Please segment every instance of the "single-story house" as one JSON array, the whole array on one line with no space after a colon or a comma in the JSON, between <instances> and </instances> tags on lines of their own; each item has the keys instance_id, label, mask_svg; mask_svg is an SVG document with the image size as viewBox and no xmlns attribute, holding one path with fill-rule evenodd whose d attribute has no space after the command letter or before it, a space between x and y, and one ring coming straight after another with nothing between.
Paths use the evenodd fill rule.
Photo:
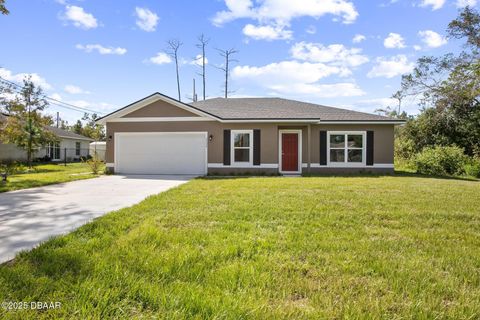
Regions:
<instances>
[{"instance_id":1,"label":"single-story house","mask_svg":"<svg viewBox=\"0 0 480 320\"><path fill-rule=\"evenodd\" d=\"M106 166L113 172L125 174L200 174L264 173L297 174L305 172L317 173L341 171L356 172L360 171L391 172L394 168L394 126L404 123L399 120L377 115L280 98L216 98L187 104L159 93L155 93L100 118L98 122L106 125Z\"/></svg>"},{"instance_id":2,"label":"single-story house","mask_svg":"<svg viewBox=\"0 0 480 320\"><path fill-rule=\"evenodd\" d=\"M67 161L78 161L82 157L88 156L89 152L89 143L95 140L60 128L50 126L46 128L54 133L59 138L59 142L51 144L36 151L32 158L48 158L52 161L65 161L65 156ZM4 160L27 161L27 154L25 150L20 148L13 144L5 144L0 141L0 161ZM0 114L0 124L9 115Z\"/></svg>"}]
</instances>

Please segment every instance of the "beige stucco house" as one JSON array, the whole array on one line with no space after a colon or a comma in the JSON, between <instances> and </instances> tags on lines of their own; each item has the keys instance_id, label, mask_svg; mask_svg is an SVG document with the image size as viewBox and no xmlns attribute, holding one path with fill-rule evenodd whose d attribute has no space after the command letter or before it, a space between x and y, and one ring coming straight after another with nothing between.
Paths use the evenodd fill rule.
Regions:
<instances>
[{"instance_id":1,"label":"beige stucco house","mask_svg":"<svg viewBox=\"0 0 480 320\"><path fill-rule=\"evenodd\" d=\"M186 104L158 92L103 117L97 121L107 126L106 160L107 166L113 172L127 174L192 174L273 173L288 174L368 171L381 172L391 172L394 168L394 126L404 123L399 120L371 114L278 98L218 98Z\"/></svg>"}]
</instances>

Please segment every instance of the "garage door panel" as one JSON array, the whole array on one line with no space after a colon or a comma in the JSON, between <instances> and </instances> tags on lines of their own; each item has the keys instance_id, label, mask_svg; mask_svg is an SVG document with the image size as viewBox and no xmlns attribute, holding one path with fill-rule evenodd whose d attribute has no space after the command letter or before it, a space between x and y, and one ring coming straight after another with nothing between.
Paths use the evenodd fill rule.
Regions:
<instances>
[{"instance_id":1,"label":"garage door panel","mask_svg":"<svg viewBox=\"0 0 480 320\"><path fill-rule=\"evenodd\" d=\"M206 133L202 132L194 133L117 133L115 136L115 169L117 173L132 174L206 174L206 160L207 144Z\"/></svg>"}]
</instances>

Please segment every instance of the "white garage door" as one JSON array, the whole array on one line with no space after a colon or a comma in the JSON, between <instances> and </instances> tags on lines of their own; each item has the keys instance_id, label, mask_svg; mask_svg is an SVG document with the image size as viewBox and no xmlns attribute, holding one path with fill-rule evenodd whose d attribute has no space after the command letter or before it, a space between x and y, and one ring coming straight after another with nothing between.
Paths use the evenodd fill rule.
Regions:
<instances>
[{"instance_id":1,"label":"white garage door","mask_svg":"<svg viewBox=\"0 0 480 320\"><path fill-rule=\"evenodd\" d=\"M165 133L148 132L144 133L115 133L115 169L116 173L129 174L206 174L207 148L207 132L182 132Z\"/></svg>"}]
</instances>

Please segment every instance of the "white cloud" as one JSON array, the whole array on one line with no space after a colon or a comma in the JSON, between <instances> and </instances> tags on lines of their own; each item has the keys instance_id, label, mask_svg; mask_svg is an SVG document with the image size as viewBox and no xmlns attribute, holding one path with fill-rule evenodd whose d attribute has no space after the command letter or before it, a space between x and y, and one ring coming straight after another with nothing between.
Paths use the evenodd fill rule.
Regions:
<instances>
[{"instance_id":1,"label":"white cloud","mask_svg":"<svg viewBox=\"0 0 480 320\"><path fill-rule=\"evenodd\" d=\"M314 25L310 25L305 31L309 34L316 34L317 30L315 26Z\"/></svg>"},{"instance_id":2,"label":"white cloud","mask_svg":"<svg viewBox=\"0 0 480 320\"><path fill-rule=\"evenodd\" d=\"M423 48L419 45L414 45L413 47L415 51L419 51Z\"/></svg>"},{"instance_id":3,"label":"white cloud","mask_svg":"<svg viewBox=\"0 0 480 320\"><path fill-rule=\"evenodd\" d=\"M353 43L359 43L367 39L366 38L364 35L360 34L356 34L352 40Z\"/></svg>"},{"instance_id":4,"label":"white cloud","mask_svg":"<svg viewBox=\"0 0 480 320\"><path fill-rule=\"evenodd\" d=\"M156 55L148 59L148 62L159 65L163 64L167 64L172 62L172 61L171 57L167 54L163 52L158 52Z\"/></svg>"},{"instance_id":5,"label":"white cloud","mask_svg":"<svg viewBox=\"0 0 480 320\"><path fill-rule=\"evenodd\" d=\"M48 90L52 89L52 86L42 77L36 73L20 73L14 74L9 70L4 68L0 68L0 77L6 80L16 83L20 85L23 85L23 81L26 77L30 76L32 81L36 86L40 86L43 90Z\"/></svg>"},{"instance_id":6,"label":"white cloud","mask_svg":"<svg viewBox=\"0 0 480 320\"><path fill-rule=\"evenodd\" d=\"M202 66L203 61L202 60L202 56L203 55L199 54L190 62L190 64L195 65ZM208 62L208 59L205 55L205 63L207 66Z\"/></svg>"},{"instance_id":7,"label":"white cloud","mask_svg":"<svg viewBox=\"0 0 480 320\"><path fill-rule=\"evenodd\" d=\"M405 48L405 44L404 39L400 34L396 33L389 33L389 35L384 40L384 44L385 48Z\"/></svg>"},{"instance_id":8,"label":"white cloud","mask_svg":"<svg viewBox=\"0 0 480 320\"><path fill-rule=\"evenodd\" d=\"M420 4L421 7L425 7L430 6L432 7L432 10L437 10L441 8L442 8L446 1L447 0L422 0Z\"/></svg>"},{"instance_id":9,"label":"white cloud","mask_svg":"<svg viewBox=\"0 0 480 320\"><path fill-rule=\"evenodd\" d=\"M472 7L476 5L477 4L477 0L457 0L456 2L456 6L460 8L462 8L468 6Z\"/></svg>"},{"instance_id":10,"label":"white cloud","mask_svg":"<svg viewBox=\"0 0 480 320\"><path fill-rule=\"evenodd\" d=\"M56 100L61 101L62 101L62 97L61 95L57 93L54 93L50 95L50 97Z\"/></svg>"},{"instance_id":11,"label":"white cloud","mask_svg":"<svg viewBox=\"0 0 480 320\"><path fill-rule=\"evenodd\" d=\"M64 12L63 19L71 22L74 26L79 28L89 30L87 29L92 29L98 27L97 19L90 13L85 12L83 8L81 7L71 5L67 5Z\"/></svg>"},{"instance_id":12,"label":"white cloud","mask_svg":"<svg viewBox=\"0 0 480 320\"><path fill-rule=\"evenodd\" d=\"M320 63L327 63L333 66L338 66L344 68L343 73L348 74L352 73L347 68L359 66L369 61L368 57L361 54L362 50L358 48L348 48L341 44L334 44L326 46L318 43L311 43L302 42L294 44L291 48L291 53L293 58L306 61Z\"/></svg>"},{"instance_id":13,"label":"white cloud","mask_svg":"<svg viewBox=\"0 0 480 320\"><path fill-rule=\"evenodd\" d=\"M308 0L296 1L274 0L266 0L255 2L251 0L224 0L228 10L217 12L212 21L214 25L220 26L230 21L241 18L249 18L258 21L258 25L248 24L243 28L243 33L247 36L257 40L287 40L292 38L293 31L286 28L290 26L290 21L295 18L306 16L316 18L329 14L334 15L337 22L339 16L345 24L353 23L356 19L358 14L352 2L347 0ZM310 28L306 31L312 34L317 31L314 29Z\"/></svg>"},{"instance_id":14,"label":"white cloud","mask_svg":"<svg viewBox=\"0 0 480 320\"><path fill-rule=\"evenodd\" d=\"M272 63L261 67L249 66L236 66L232 71L232 77L236 79L249 79L259 83L283 84L287 84L290 82L299 82L312 83L331 75L338 74L341 72L340 68L319 63L302 62L294 61L283 61L276 63Z\"/></svg>"},{"instance_id":15,"label":"white cloud","mask_svg":"<svg viewBox=\"0 0 480 320\"><path fill-rule=\"evenodd\" d=\"M285 26L275 25L267 25L255 26L251 24L247 24L243 29L243 34L256 40L269 40L267 41L276 40L282 40L291 39L293 32L290 30L285 30Z\"/></svg>"},{"instance_id":16,"label":"white cloud","mask_svg":"<svg viewBox=\"0 0 480 320\"><path fill-rule=\"evenodd\" d=\"M329 14L342 18L343 23L349 24L354 22L358 15L354 5L351 1L345 0L307 0L297 1L275 0L266 0L255 2L251 0L225 0L227 10L217 12L212 21L214 25L220 26L228 22L241 18L248 18L253 19L259 22L261 26L269 25L273 27L278 26L287 26L292 19L306 16L316 18Z\"/></svg>"},{"instance_id":17,"label":"white cloud","mask_svg":"<svg viewBox=\"0 0 480 320\"><path fill-rule=\"evenodd\" d=\"M444 45L447 43L447 39L439 34L431 30L423 30L425 31L420 31L418 34L419 36L426 45L431 48L436 48Z\"/></svg>"},{"instance_id":18,"label":"white cloud","mask_svg":"<svg viewBox=\"0 0 480 320\"><path fill-rule=\"evenodd\" d=\"M157 14L146 8L135 7L135 13L137 17L136 24L137 26L143 30L148 32L152 32L156 30L156 27L158 23L159 18Z\"/></svg>"},{"instance_id":19,"label":"white cloud","mask_svg":"<svg viewBox=\"0 0 480 320\"><path fill-rule=\"evenodd\" d=\"M89 44L85 45L77 44L76 47L77 49L82 50L88 53L90 53L94 51L98 51L99 54L104 55L123 55L128 51L124 48L118 47L105 47L99 44Z\"/></svg>"},{"instance_id":20,"label":"white cloud","mask_svg":"<svg viewBox=\"0 0 480 320\"><path fill-rule=\"evenodd\" d=\"M258 67L250 66L236 66L232 71L232 78L236 81L243 81L260 86L284 95L310 95L316 97L353 96L365 94L355 83L346 83L324 84L318 83L319 80L332 75L340 75L342 72L342 68L335 66L331 66L321 63L317 63L293 61L283 61Z\"/></svg>"},{"instance_id":21,"label":"white cloud","mask_svg":"<svg viewBox=\"0 0 480 320\"><path fill-rule=\"evenodd\" d=\"M370 78L377 77L381 77L392 78L412 71L414 67L414 63L408 61L407 56L403 55L397 55L390 58L380 57L376 59L376 65L368 72L367 76Z\"/></svg>"},{"instance_id":22,"label":"white cloud","mask_svg":"<svg viewBox=\"0 0 480 320\"><path fill-rule=\"evenodd\" d=\"M64 87L64 91L70 94L90 94L90 92L86 91L79 87L74 85L67 85Z\"/></svg>"}]
</instances>

